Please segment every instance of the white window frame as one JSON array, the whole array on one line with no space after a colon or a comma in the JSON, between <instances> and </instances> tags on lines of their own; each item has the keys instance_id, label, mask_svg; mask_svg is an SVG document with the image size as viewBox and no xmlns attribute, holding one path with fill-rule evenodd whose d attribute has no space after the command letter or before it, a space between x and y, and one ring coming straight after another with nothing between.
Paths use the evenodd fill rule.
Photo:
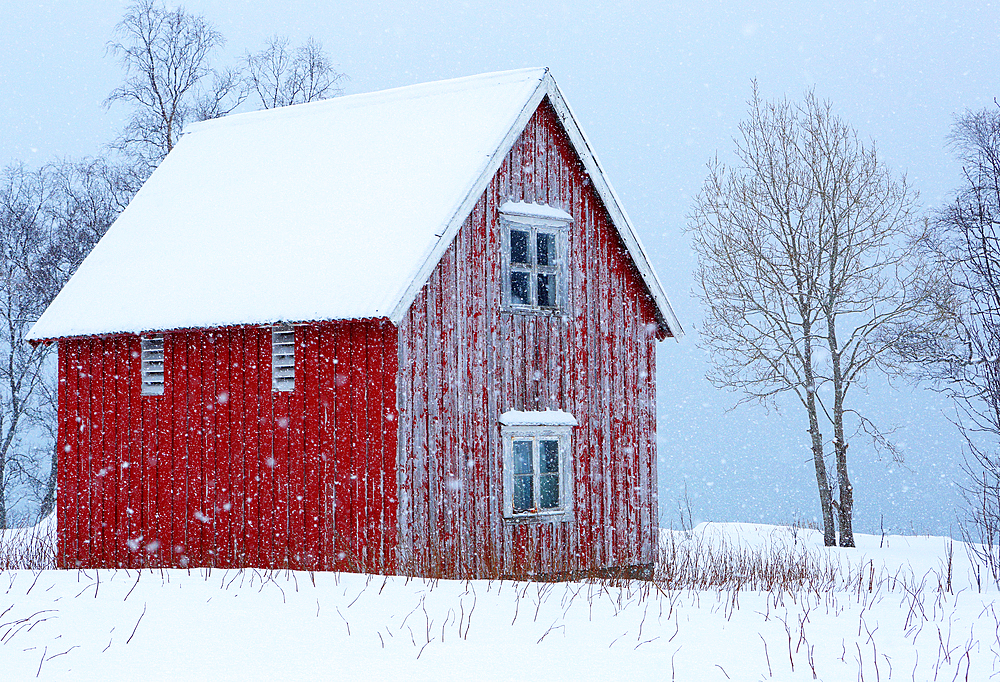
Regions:
<instances>
[{"instance_id":1,"label":"white window frame","mask_svg":"<svg viewBox=\"0 0 1000 682\"><path fill-rule=\"evenodd\" d=\"M568 304L568 282L569 272L568 235L571 218L542 215L543 210L535 215L501 209L500 218L502 251L501 258L502 286L502 309L513 312L544 313L558 313L566 311ZM511 230L529 231L529 263L525 266L511 263ZM541 273L554 274L556 279L555 306L538 306L537 279ZM542 266L537 263L536 246L539 233L553 235L556 248L555 263L549 266ZM516 303L512 300L511 287L512 272L529 272L529 304ZM546 205L538 209L548 209Z\"/></svg>"},{"instance_id":2,"label":"white window frame","mask_svg":"<svg viewBox=\"0 0 1000 682\"><path fill-rule=\"evenodd\" d=\"M149 334L140 336L140 383L142 396L164 396L165 384L165 343L163 334Z\"/></svg>"},{"instance_id":3,"label":"white window frame","mask_svg":"<svg viewBox=\"0 0 1000 682\"><path fill-rule=\"evenodd\" d=\"M295 328L290 325L273 325L271 329L272 351L272 392L294 392L295 388ZM289 333L291 342L287 341Z\"/></svg>"},{"instance_id":4,"label":"white window frame","mask_svg":"<svg viewBox=\"0 0 1000 682\"><path fill-rule=\"evenodd\" d=\"M508 425L501 424L501 431L503 446L503 514L506 519L513 521L567 521L572 519L573 511L573 479L574 473L571 444L571 434L572 426L547 424L537 425L524 424ZM533 493L535 501L539 500L540 486L539 456L540 450L538 442L542 440L557 440L559 444L559 486L560 506L552 509L541 509L515 513L513 506L514 476L514 466L513 445L515 440L533 440Z\"/></svg>"}]
</instances>

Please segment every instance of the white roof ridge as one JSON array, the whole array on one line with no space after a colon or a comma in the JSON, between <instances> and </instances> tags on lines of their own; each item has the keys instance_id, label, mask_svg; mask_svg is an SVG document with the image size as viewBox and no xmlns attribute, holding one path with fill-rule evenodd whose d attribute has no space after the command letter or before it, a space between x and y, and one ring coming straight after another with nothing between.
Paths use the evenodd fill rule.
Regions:
<instances>
[{"instance_id":1,"label":"white roof ridge","mask_svg":"<svg viewBox=\"0 0 1000 682\"><path fill-rule=\"evenodd\" d=\"M323 108L338 109L348 109L369 106L399 99L429 97L447 93L488 87L500 81L514 81L529 80L529 76L536 74L540 82L548 71L548 67L530 67L520 69L480 74L400 86L382 90L344 95L317 101L240 113L189 123L183 130L184 135L224 126L229 127L315 115Z\"/></svg>"}]
</instances>

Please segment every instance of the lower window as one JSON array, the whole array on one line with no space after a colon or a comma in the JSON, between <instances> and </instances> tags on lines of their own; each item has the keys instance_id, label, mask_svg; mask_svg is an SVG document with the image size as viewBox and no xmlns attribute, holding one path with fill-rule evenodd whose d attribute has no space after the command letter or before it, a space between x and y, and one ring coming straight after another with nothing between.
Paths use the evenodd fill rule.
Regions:
<instances>
[{"instance_id":1,"label":"lower window","mask_svg":"<svg viewBox=\"0 0 1000 682\"><path fill-rule=\"evenodd\" d=\"M570 455L570 424L504 424L501 417L504 452L504 516L510 518L548 518L560 520L572 511L572 481L573 471ZM523 415L540 415L533 420L540 421L546 418L547 412L519 413ZM522 417L521 421L531 418Z\"/></svg>"}]
</instances>

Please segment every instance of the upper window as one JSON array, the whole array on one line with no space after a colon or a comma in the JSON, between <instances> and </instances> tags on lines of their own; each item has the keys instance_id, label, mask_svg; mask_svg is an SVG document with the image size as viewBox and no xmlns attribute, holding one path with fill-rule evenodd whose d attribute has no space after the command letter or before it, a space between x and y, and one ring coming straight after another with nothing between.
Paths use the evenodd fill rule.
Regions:
<instances>
[{"instance_id":1,"label":"upper window","mask_svg":"<svg viewBox=\"0 0 1000 682\"><path fill-rule=\"evenodd\" d=\"M500 416L504 453L504 516L511 519L566 520L572 511L572 482L573 472L570 443L571 428L576 423L572 416L562 411L520 412L510 411Z\"/></svg>"},{"instance_id":2,"label":"upper window","mask_svg":"<svg viewBox=\"0 0 1000 682\"><path fill-rule=\"evenodd\" d=\"M164 341L162 334L155 334L141 337L141 395L153 396L164 395Z\"/></svg>"},{"instance_id":3,"label":"upper window","mask_svg":"<svg viewBox=\"0 0 1000 682\"><path fill-rule=\"evenodd\" d=\"M553 311L565 309L567 296L567 232L571 217L563 211L549 206L518 202L506 202L501 206L503 247L503 304L506 309L526 311Z\"/></svg>"},{"instance_id":4,"label":"upper window","mask_svg":"<svg viewBox=\"0 0 1000 682\"><path fill-rule=\"evenodd\" d=\"M272 327L272 390L280 392L294 391L295 385L295 350L294 327L284 325Z\"/></svg>"}]
</instances>

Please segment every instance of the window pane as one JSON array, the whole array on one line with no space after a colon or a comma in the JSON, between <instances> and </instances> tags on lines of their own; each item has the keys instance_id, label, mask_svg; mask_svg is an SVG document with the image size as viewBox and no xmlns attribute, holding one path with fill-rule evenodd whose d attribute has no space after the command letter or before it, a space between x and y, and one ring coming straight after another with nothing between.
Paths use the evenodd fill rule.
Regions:
<instances>
[{"instance_id":1,"label":"window pane","mask_svg":"<svg viewBox=\"0 0 1000 682\"><path fill-rule=\"evenodd\" d=\"M533 477L529 475L523 476L514 476L513 506L513 511L516 513L534 510L532 485Z\"/></svg>"},{"instance_id":2,"label":"window pane","mask_svg":"<svg viewBox=\"0 0 1000 682\"><path fill-rule=\"evenodd\" d=\"M539 442L540 448L539 458L540 462L540 473L545 474L558 473L559 457L559 444L558 440L544 440Z\"/></svg>"},{"instance_id":3,"label":"window pane","mask_svg":"<svg viewBox=\"0 0 1000 682\"><path fill-rule=\"evenodd\" d=\"M559 483L558 474L545 474L540 477L540 507L543 509L551 509L559 506Z\"/></svg>"},{"instance_id":4,"label":"window pane","mask_svg":"<svg viewBox=\"0 0 1000 682\"><path fill-rule=\"evenodd\" d=\"M530 273L518 271L510 272L511 282L511 304L531 305L530 294Z\"/></svg>"},{"instance_id":5,"label":"window pane","mask_svg":"<svg viewBox=\"0 0 1000 682\"><path fill-rule=\"evenodd\" d=\"M554 274L539 274L537 279L538 287L538 307L556 307L555 299L556 295L556 278Z\"/></svg>"},{"instance_id":6,"label":"window pane","mask_svg":"<svg viewBox=\"0 0 1000 682\"><path fill-rule=\"evenodd\" d=\"M537 235L536 247L537 245L537 264L544 266L554 265L556 260L555 245L556 244L555 235L541 232L540 231Z\"/></svg>"},{"instance_id":7,"label":"window pane","mask_svg":"<svg viewBox=\"0 0 1000 682\"><path fill-rule=\"evenodd\" d=\"M529 261L528 255L529 239L529 232L513 229L510 231L511 263L528 265Z\"/></svg>"},{"instance_id":8,"label":"window pane","mask_svg":"<svg viewBox=\"0 0 1000 682\"><path fill-rule=\"evenodd\" d=\"M517 475L520 474L526 474L531 475L534 471L532 459L532 441L528 440L515 440L513 443L513 473Z\"/></svg>"}]
</instances>

